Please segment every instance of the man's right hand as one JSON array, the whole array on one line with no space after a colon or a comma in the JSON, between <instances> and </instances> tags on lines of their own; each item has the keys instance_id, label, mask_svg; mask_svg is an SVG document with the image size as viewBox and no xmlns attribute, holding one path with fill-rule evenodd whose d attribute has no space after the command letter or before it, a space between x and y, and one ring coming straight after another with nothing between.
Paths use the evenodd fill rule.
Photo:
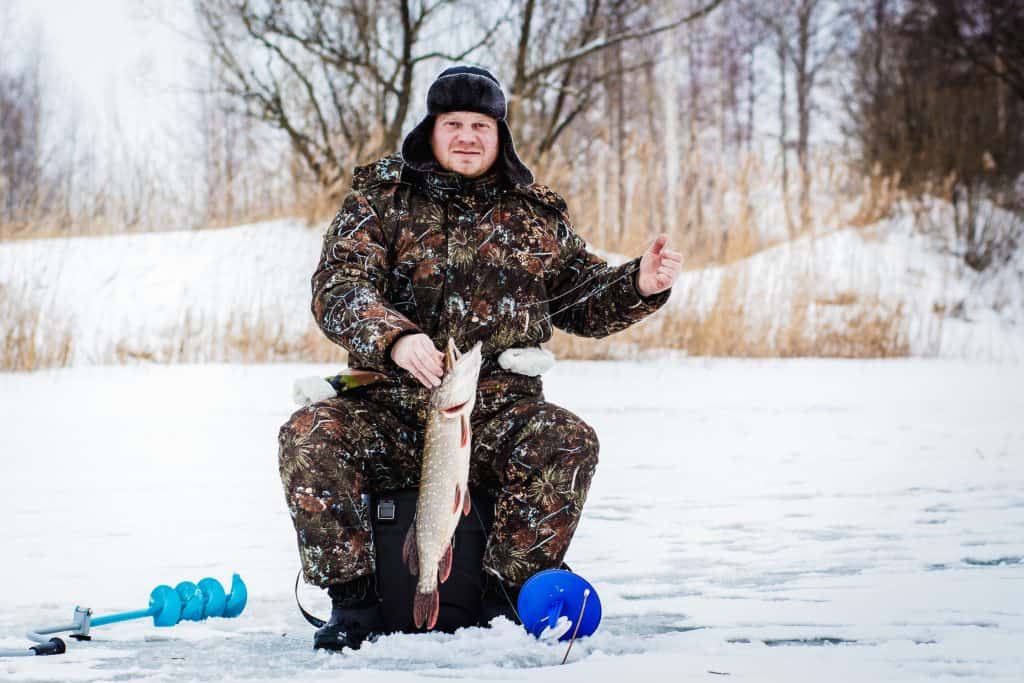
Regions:
<instances>
[{"instance_id":1,"label":"man's right hand","mask_svg":"<svg viewBox=\"0 0 1024 683\"><path fill-rule=\"evenodd\" d=\"M424 333L403 335L393 345L390 354L393 361L399 366L412 374L428 389L439 386L443 373L443 353L437 350L429 336Z\"/></svg>"}]
</instances>

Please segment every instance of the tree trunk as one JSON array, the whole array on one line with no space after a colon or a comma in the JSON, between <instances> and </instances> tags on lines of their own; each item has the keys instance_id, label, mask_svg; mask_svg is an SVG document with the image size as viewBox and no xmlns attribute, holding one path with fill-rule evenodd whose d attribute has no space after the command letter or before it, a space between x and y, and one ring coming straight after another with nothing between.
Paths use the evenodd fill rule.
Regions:
<instances>
[{"instance_id":1,"label":"tree trunk","mask_svg":"<svg viewBox=\"0 0 1024 683\"><path fill-rule=\"evenodd\" d=\"M802 234L810 228L810 181L809 158L810 98L811 80L809 56L812 18L815 6L815 0L805 0L801 5L798 13L797 48L795 72L798 126L796 147L800 178L799 193L799 228Z\"/></svg>"},{"instance_id":2,"label":"tree trunk","mask_svg":"<svg viewBox=\"0 0 1024 683\"><path fill-rule=\"evenodd\" d=\"M678 80L676 71L678 63L677 41L672 34L666 33L662 39L663 62L661 68L662 75L661 80L662 105L664 121L664 225L669 234L675 234L678 218L678 200L680 169L678 122Z\"/></svg>"},{"instance_id":3,"label":"tree trunk","mask_svg":"<svg viewBox=\"0 0 1024 683\"><path fill-rule=\"evenodd\" d=\"M789 177L788 170L788 148L787 86L786 82L787 68L786 39L783 29L779 26L777 38L777 58L779 69L779 104L778 108L779 126L779 134L778 138L781 164L781 196L788 235L791 239L795 237L795 228L789 205L788 196Z\"/></svg>"}]
</instances>

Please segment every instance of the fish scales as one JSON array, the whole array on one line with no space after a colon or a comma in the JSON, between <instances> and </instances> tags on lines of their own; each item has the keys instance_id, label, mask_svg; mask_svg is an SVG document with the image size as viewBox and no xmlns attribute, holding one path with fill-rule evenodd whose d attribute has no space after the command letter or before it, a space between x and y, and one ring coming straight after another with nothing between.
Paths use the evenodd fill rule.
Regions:
<instances>
[{"instance_id":1,"label":"fish scales","mask_svg":"<svg viewBox=\"0 0 1024 683\"><path fill-rule=\"evenodd\" d=\"M430 629L435 627L439 612L439 584L447 579L451 571L452 557L451 541L461 516L470 512L468 477L472 443L470 417L475 403L481 363L481 345L479 341L468 353L460 354L450 338L445 353L445 372L440 385L432 392L426 423L420 485L415 520L405 541L403 556L410 571L417 576L417 588L413 608L415 626Z\"/></svg>"}]
</instances>

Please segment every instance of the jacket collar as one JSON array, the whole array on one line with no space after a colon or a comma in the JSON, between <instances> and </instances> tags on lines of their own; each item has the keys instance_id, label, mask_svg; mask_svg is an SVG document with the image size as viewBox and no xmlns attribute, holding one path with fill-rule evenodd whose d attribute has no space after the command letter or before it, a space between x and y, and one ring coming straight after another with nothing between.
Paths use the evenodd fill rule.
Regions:
<instances>
[{"instance_id":1,"label":"jacket collar","mask_svg":"<svg viewBox=\"0 0 1024 683\"><path fill-rule=\"evenodd\" d=\"M483 175L475 178L468 178L460 174L442 169L435 161L432 167L422 168L416 171L418 183L431 194L443 200L454 198L461 198L480 201L494 201L507 187L507 182L503 177L500 172L493 168Z\"/></svg>"}]
</instances>

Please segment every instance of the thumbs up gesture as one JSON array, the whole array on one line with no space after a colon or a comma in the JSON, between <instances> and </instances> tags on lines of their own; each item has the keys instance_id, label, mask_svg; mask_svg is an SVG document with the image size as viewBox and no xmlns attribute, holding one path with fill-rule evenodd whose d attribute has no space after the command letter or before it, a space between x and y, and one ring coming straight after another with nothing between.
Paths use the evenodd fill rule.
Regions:
<instances>
[{"instance_id":1,"label":"thumbs up gesture","mask_svg":"<svg viewBox=\"0 0 1024 683\"><path fill-rule=\"evenodd\" d=\"M639 270L637 276L637 288L641 295L647 297L667 290L677 279L680 271L682 260L682 253L666 248L669 238L667 234L660 234L641 258Z\"/></svg>"}]
</instances>

